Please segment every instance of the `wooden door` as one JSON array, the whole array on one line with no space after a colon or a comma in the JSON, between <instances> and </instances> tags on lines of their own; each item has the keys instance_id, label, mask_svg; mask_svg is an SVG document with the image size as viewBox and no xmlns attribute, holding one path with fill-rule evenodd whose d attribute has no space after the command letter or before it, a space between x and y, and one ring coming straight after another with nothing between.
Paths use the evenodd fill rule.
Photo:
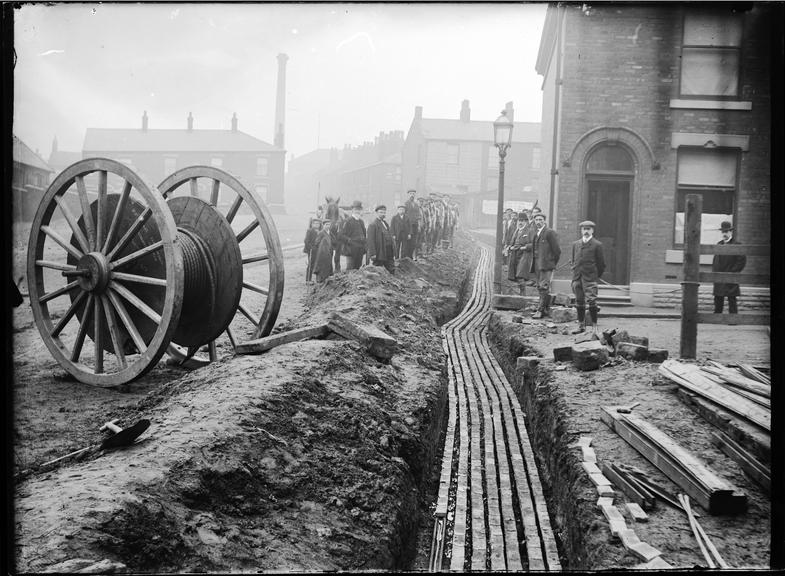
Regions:
<instances>
[{"instance_id":1,"label":"wooden door","mask_svg":"<svg viewBox=\"0 0 785 576\"><path fill-rule=\"evenodd\" d=\"M616 285L629 285L630 196L631 180L625 179L603 179L588 177L588 195L587 218L595 223L595 238L603 243L606 268L602 278L606 282Z\"/></svg>"}]
</instances>

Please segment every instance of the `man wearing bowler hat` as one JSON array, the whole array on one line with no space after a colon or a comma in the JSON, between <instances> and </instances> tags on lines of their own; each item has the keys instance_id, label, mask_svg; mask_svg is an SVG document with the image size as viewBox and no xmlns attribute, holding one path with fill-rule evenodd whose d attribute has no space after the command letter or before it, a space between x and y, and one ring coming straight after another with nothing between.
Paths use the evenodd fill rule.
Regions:
<instances>
[{"instance_id":1,"label":"man wearing bowler hat","mask_svg":"<svg viewBox=\"0 0 785 576\"><path fill-rule=\"evenodd\" d=\"M342 226L341 242L344 256L346 257L346 270L359 269L362 263L366 248L366 230L365 223L362 218L362 203L356 199L352 204L350 217L345 220Z\"/></svg>"},{"instance_id":2,"label":"man wearing bowler hat","mask_svg":"<svg viewBox=\"0 0 785 576\"><path fill-rule=\"evenodd\" d=\"M571 264L573 275L571 286L576 298L576 308L580 327L572 331L573 334L583 333L588 325L596 333L598 309L596 302L598 291L598 282L605 269L605 263L602 243L594 238L595 223L589 220L580 223L581 238L572 244L572 251ZM586 319L586 311L588 303L589 319Z\"/></svg>"},{"instance_id":3,"label":"man wearing bowler hat","mask_svg":"<svg viewBox=\"0 0 785 576\"><path fill-rule=\"evenodd\" d=\"M378 205L375 209L376 219L368 226L367 235L367 254L369 263L375 266L384 266L391 274L394 273L394 249L392 235L389 230L389 226L385 220L386 212L386 206L382 205Z\"/></svg>"},{"instance_id":4,"label":"man wearing bowler hat","mask_svg":"<svg viewBox=\"0 0 785 576\"><path fill-rule=\"evenodd\" d=\"M561 254L557 232L546 225L546 215L540 212L533 215L535 230L532 246L532 264L529 272L536 274L536 284L539 294L539 300L538 309L532 318L542 318L550 315L550 290L553 274Z\"/></svg>"},{"instance_id":5,"label":"man wearing bowler hat","mask_svg":"<svg viewBox=\"0 0 785 576\"><path fill-rule=\"evenodd\" d=\"M740 294L739 285L734 283L714 283L713 289L714 301L714 313L723 313L724 300L727 296L728 302L728 309L729 313L734 314L738 313L737 304L737 299ZM741 254L737 255L725 255L715 254L713 258L712 267L712 272L741 272L746 265L746 256ZM740 244L735 238L733 234L734 228L731 222L727 221L722 221L720 229L723 239L718 242L719 245L731 244L736 245Z\"/></svg>"}]
</instances>

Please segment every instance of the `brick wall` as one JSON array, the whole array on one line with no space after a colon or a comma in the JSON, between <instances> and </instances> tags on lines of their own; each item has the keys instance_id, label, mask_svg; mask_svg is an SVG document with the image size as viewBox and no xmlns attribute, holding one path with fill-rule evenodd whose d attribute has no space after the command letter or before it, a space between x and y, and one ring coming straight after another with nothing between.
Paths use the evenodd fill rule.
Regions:
<instances>
[{"instance_id":1,"label":"brick wall","mask_svg":"<svg viewBox=\"0 0 785 576\"><path fill-rule=\"evenodd\" d=\"M740 286L741 295L738 299L739 312L758 311L771 312L770 291L769 287L750 287ZM669 285L661 284L654 287L654 307L675 309L680 310L682 301L681 286L677 284ZM699 302L699 311L704 312L713 312L713 297L711 285L700 285L698 294ZM727 313L727 299L724 303L724 309Z\"/></svg>"}]
</instances>

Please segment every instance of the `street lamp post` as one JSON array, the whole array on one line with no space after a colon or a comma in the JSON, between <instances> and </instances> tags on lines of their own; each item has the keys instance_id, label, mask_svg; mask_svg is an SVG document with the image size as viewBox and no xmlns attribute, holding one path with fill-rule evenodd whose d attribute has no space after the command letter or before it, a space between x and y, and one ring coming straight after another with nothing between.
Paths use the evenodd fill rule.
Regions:
<instances>
[{"instance_id":1,"label":"street lamp post","mask_svg":"<svg viewBox=\"0 0 785 576\"><path fill-rule=\"evenodd\" d=\"M499 156L499 184L497 210L496 243L496 247L494 269L494 293L498 294L502 294L503 230L504 181L505 167L505 159L508 149L511 145L513 122L506 115L505 109L493 124L494 130L494 144L498 148Z\"/></svg>"}]
</instances>

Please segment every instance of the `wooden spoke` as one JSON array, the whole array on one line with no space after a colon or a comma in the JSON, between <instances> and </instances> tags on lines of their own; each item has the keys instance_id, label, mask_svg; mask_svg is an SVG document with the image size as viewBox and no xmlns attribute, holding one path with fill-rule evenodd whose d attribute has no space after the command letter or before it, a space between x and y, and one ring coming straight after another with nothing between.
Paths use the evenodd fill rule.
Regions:
<instances>
[{"instance_id":1,"label":"wooden spoke","mask_svg":"<svg viewBox=\"0 0 785 576\"><path fill-rule=\"evenodd\" d=\"M266 261L270 259L270 255L267 253L262 253L264 254L259 254L247 257L242 259L242 264L244 265L257 262Z\"/></svg>"},{"instance_id":2,"label":"wooden spoke","mask_svg":"<svg viewBox=\"0 0 785 576\"><path fill-rule=\"evenodd\" d=\"M198 197L198 182L196 178L192 178L189 180L190 188L190 193L192 197Z\"/></svg>"},{"instance_id":3,"label":"wooden spoke","mask_svg":"<svg viewBox=\"0 0 785 576\"><path fill-rule=\"evenodd\" d=\"M88 323L93 309L93 301L94 295L90 293L80 319L80 325L70 359L73 362L78 362L87 332Z\"/></svg>"},{"instance_id":4,"label":"wooden spoke","mask_svg":"<svg viewBox=\"0 0 785 576\"><path fill-rule=\"evenodd\" d=\"M120 318L135 344L137 349L140 354L145 352L147 348L138 330L132 321L125 307L117 294L113 290L109 290L107 293L112 304L120 317Z\"/></svg>"},{"instance_id":5,"label":"wooden spoke","mask_svg":"<svg viewBox=\"0 0 785 576\"><path fill-rule=\"evenodd\" d=\"M235 338L233 332L230 327L227 327L225 331L228 337L233 348L237 348L237 343Z\"/></svg>"},{"instance_id":6,"label":"wooden spoke","mask_svg":"<svg viewBox=\"0 0 785 576\"><path fill-rule=\"evenodd\" d=\"M111 278L115 280L122 281L139 283L158 286L167 286L167 282L165 278L150 277L120 272L111 272Z\"/></svg>"},{"instance_id":7,"label":"wooden spoke","mask_svg":"<svg viewBox=\"0 0 785 576\"><path fill-rule=\"evenodd\" d=\"M250 322L256 326L258 326L260 319L253 316L247 308L243 304L239 304L239 310Z\"/></svg>"},{"instance_id":8,"label":"wooden spoke","mask_svg":"<svg viewBox=\"0 0 785 576\"><path fill-rule=\"evenodd\" d=\"M68 242L64 239L55 231L50 227L45 225L40 228L45 234L51 238L62 247L77 260L82 258L84 254L74 247Z\"/></svg>"},{"instance_id":9,"label":"wooden spoke","mask_svg":"<svg viewBox=\"0 0 785 576\"><path fill-rule=\"evenodd\" d=\"M269 290L261 286L249 282L243 281L242 286L256 292L260 293L264 295L269 295Z\"/></svg>"},{"instance_id":10,"label":"wooden spoke","mask_svg":"<svg viewBox=\"0 0 785 576\"><path fill-rule=\"evenodd\" d=\"M81 292L72 303L65 314L61 317L59 321L50 332L50 336L57 337L59 334L68 323L74 315L78 306L85 296L86 292Z\"/></svg>"},{"instance_id":11,"label":"wooden spoke","mask_svg":"<svg viewBox=\"0 0 785 576\"><path fill-rule=\"evenodd\" d=\"M130 182L126 181L121 195L115 210L108 234L102 249L101 252L106 253L114 239L120 219L125 209L132 187Z\"/></svg>"},{"instance_id":12,"label":"wooden spoke","mask_svg":"<svg viewBox=\"0 0 785 576\"><path fill-rule=\"evenodd\" d=\"M159 241L115 261L110 264L110 268L113 270L117 268L130 263L146 255L163 248L163 241Z\"/></svg>"},{"instance_id":13,"label":"wooden spoke","mask_svg":"<svg viewBox=\"0 0 785 576\"><path fill-rule=\"evenodd\" d=\"M107 173L104 169L99 172L98 198L97 203L96 241L96 249L102 246L104 235L105 221L105 210L107 191Z\"/></svg>"},{"instance_id":14,"label":"wooden spoke","mask_svg":"<svg viewBox=\"0 0 785 576\"><path fill-rule=\"evenodd\" d=\"M232 222L243 200L242 196L237 195L230 208L226 215L226 219L230 224Z\"/></svg>"},{"instance_id":15,"label":"wooden spoke","mask_svg":"<svg viewBox=\"0 0 785 576\"><path fill-rule=\"evenodd\" d=\"M120 363L122 369L126 368L127 364L120 336L119 326L117 326L116 320L113 309L109 300L105 294L100 295L101 304L103 308L105 317L108 325L114 351Z\"/></svg>"},{"instance_id":16,"label":"wooden spoke","mask_svg":"<svg viewBox=\"0 0 785 576\"><path fill-rule=\"evenodd\" d=\"M79 226L76 219L65 201L64 201L62 196L55 196L54 199L64 216L79 244L81 248L84 252L90 252L90 245L82 230Z\"/></svg>"},{"instance_id":17,"label":"wooden spoke","mask_svg":"<svg viewBox=\"0 0 785 576\"><path fill-rule=\"evenodd\" d=\"M210 199L210 204L215 207L218 203L219 191L220 185L220 181L214 178L213 181Z\"/></svg>"},{"instance_id":18,"label":"wooden spoke","mask_svg":"<svg viewBox=\"0 0 785 576\"><path fill-rule=\"evenodd\" d=\"M76 265L66 264L56 262L44 260L35 260L36 265L45 268L58 270L65 271L71 271L76 269Z\"/></svg>"},{"instance_id":19,"label":"wooden spoke","mask_svg":"<svg viewBox=\"0 0 785 576\"><path fill-rule=\"evenodd\" d=\"M122 251L125 247L144 225L152 214L152 209L148 206L138 217L134 223L126 232L122 238L107 255L107 259L111 261L116 254Z\"/></svg>"},{"instance_id":20,"label":"wooden spoke","mask_svg":"<svg viewBox=\"0 0 785 576\"><path fill-rule=\"evenodd\" d=\"M52 292L42 295L39 299L39 303L43 304L44 303L55 298L67 293L74 289L79 287L77 281L72 281L64 286Z\"/></svg>"},{"instance_id":21,"label":"wooden spoke","mask_svg":"<svg viewBox=\"0 0 785 576\"><path fill-rule=\"evenodd\" d=\"M85 185L83 176L79 175L75 177L81 205L84 223L89 239L89 251L92 251L96 249L96 232L89 201Z\"/></svg>"},{"instance_id":22,"label":"wooden spoke","mask_svg":"<svg viewBox=\"0 0 785 576\"><path fill-rule=\"evenodd\" d=\"M142 300L120 283L110 279L109 288L115 291L154 322L159 325L161 321L161 316L151 308Z\"/></svg>"},{"instance_id":23,"label":"wooden spoke","mask_svg":"<svg viewBox=\"0 0 785 576\"><path fill-rule=\"evenodd\" d=\"M217 352L215 340L208 342L208 353L210 361L213 362L217 361L218 357L217 356Z\"/></svg>"},{"instance_id":24,"label":"wooden spoke","mask_svg":"<svg viewBox=\"0 0 785 576\"><path fill-rule=\"evenodd\" d=\"M238 243L242 242L250 233L254 230L259 227L259 220L253 219L249 225L236 236Z\"/></svg>"},{"instance_id":25,"label":"wooden spoke","mask_svg":"<svg viewBox=\"0 0 785 576\"><path fill-rule=\"evenodd\" d=\"M95 374L104 373L103 360L103 334L101 320L102 316L100 312L101 310L101 302L99 298L94 298L94 339L95 361Z\"/></svg>"}]
</instances>

